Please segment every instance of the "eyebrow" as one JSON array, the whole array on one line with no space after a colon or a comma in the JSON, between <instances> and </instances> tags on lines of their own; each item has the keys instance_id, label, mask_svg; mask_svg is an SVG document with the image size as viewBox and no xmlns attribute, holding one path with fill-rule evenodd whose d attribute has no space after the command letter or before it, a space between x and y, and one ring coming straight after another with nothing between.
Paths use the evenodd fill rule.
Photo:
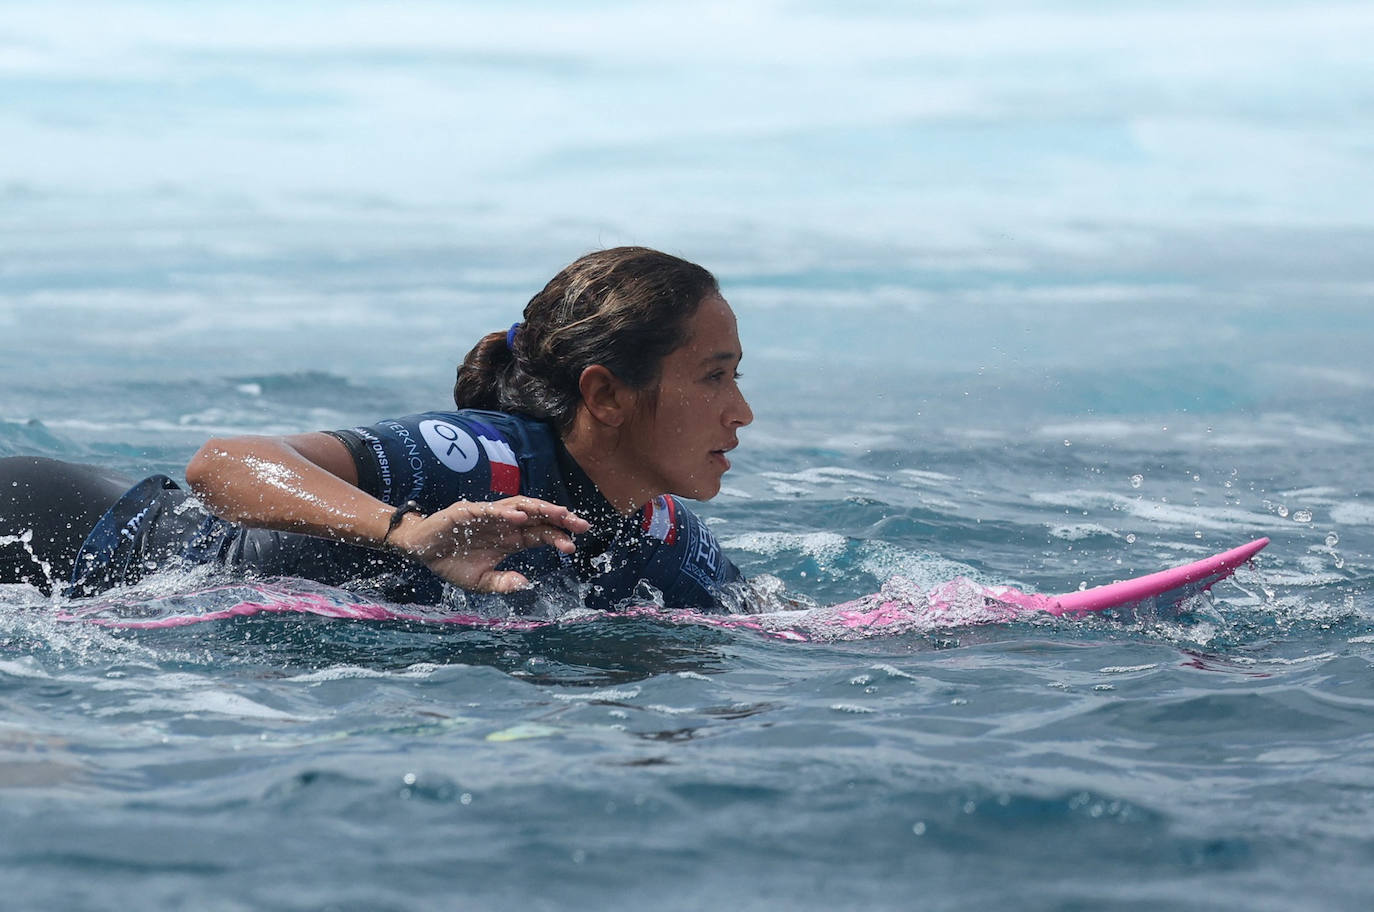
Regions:
<instances>
[{"instance_id":1,"label":"eyebrow","mask_svg":"<svg viewBox=\"0 0 1374 912\"><path fill-rule=\"evenodd\" d=\"M700 363L705 364L722 361L726 362L734 360L742 360L742 353L730 351L720 351L707 356L702 359Z\"/></svg>"}]
</instances>

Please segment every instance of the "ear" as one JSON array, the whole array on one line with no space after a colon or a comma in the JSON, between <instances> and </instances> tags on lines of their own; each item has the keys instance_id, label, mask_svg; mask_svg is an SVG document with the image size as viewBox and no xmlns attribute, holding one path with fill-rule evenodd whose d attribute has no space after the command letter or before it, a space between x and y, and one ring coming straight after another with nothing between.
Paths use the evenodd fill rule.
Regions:
<instances>
[{"instance_id":1,"label":"ear","mask_svg":"<svg viewBox=\"0 0 1374 912\"><path fill-rule=\"evenodd\" d=\"M583 370L578 381L583 405L591 416L601 424L612 427L621 427L631 417L637 404L637 393L602 365L591 365Z\"/></svg>"}]
</instances>

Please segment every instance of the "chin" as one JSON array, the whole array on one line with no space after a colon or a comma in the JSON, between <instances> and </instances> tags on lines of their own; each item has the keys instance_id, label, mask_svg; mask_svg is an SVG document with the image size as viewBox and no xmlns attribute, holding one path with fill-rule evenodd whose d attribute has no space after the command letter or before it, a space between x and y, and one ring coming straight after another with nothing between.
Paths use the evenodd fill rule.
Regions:
<instances>
[{"instance_id":1,"label":"chin","mask_svg":"<svg viewBox=\"0 0 1374 912\"><path fill-rule=\"evenodd\" d=\"M721 487L721 480L718 479L712 483L700 484L696 484L680 493L678 495L691 499L699 501L706 501L711 499L719 494Z\"/></svg>"}]
</instances>

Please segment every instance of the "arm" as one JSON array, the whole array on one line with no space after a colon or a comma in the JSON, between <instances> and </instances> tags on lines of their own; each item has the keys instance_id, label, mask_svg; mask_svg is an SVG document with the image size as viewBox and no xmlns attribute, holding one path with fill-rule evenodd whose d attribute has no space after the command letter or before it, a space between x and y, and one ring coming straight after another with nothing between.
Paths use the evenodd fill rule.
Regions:
<instances>
[{"instance_id":1,"label":"arm","mask_svg":"<svg viewBox=\"0 0 1374 912\"><path fill-rule=\"evenodd\" d=\"M425 564L440 577L466 588L503 592L529 585L524 576L513 571L497 572L494 567L512 552L547 544L566 554L574 551L570 533L585 531L589 525L566 508L525 496L478 503L459 501L426 517L411 513L387 536L394 508L357 487L357 470L346 447L331 435L315 433L279 438L249 436L211 439L198 451L186 468L187 482L212 511L223 518L246 525L307 534L353 544L399 551Z\"/></svg>"}]
</instances>

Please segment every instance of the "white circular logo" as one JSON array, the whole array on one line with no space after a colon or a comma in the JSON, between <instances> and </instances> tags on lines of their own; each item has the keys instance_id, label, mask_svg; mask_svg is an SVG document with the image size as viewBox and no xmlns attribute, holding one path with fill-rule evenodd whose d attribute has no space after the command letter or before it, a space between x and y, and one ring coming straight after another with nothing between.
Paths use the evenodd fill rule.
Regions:
<instances>
[{"instance_id":1,"label":"white circular logo","mask_svg":"<svg viewBox=\"0 0 1374 912\"><path fill-rule=\"evenodd\" d=\"M472 436L460 427L446 422L435 420L425 420L420 423L419 428L424 439L431 449L443 464L456 472L463 473L471 470L478 462L478 447Z\"/></svg>"}]
</instances>

